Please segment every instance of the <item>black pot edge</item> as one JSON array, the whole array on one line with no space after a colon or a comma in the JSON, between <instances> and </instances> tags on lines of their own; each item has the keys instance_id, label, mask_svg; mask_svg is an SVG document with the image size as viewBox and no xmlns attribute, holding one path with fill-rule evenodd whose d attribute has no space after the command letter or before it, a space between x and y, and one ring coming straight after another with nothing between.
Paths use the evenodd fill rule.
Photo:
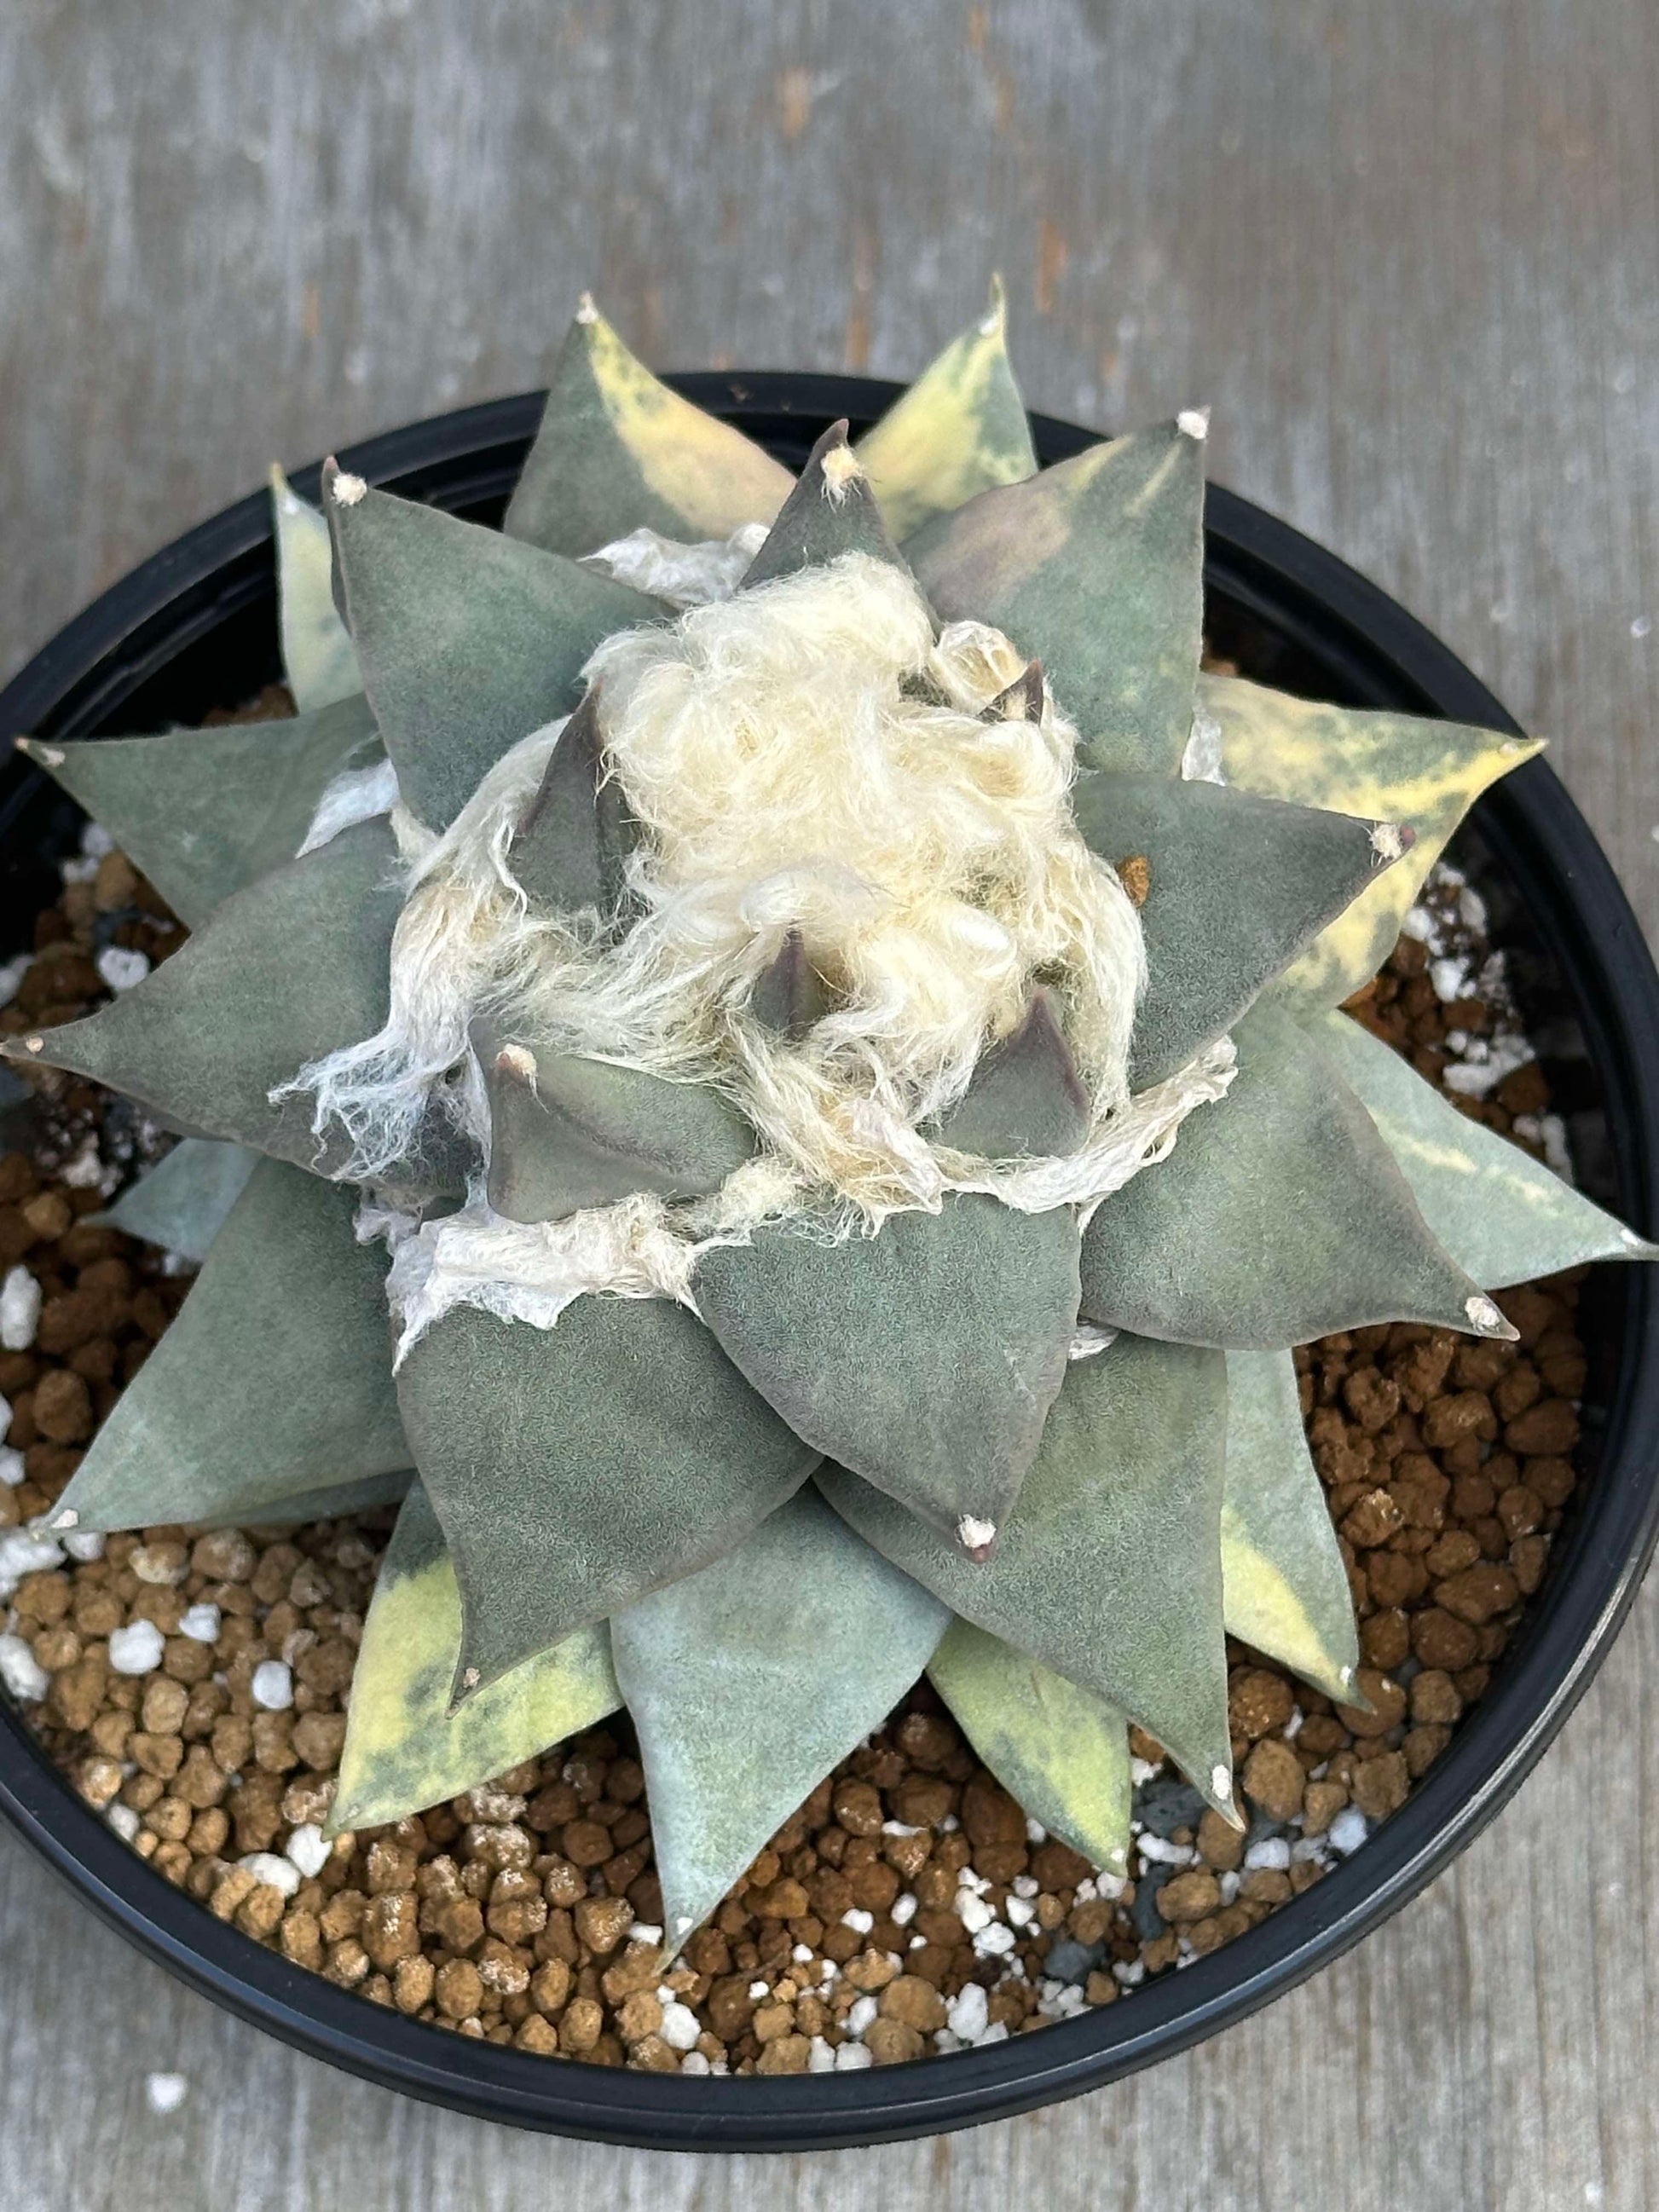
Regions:
<instances>
[{"instance_id":1,"label":"black pot edge","mask_svg":"<svg viewBox=\"0 0 1659 2212\"><path fill-rule=\"evenodd\" d=\"M480 2118L644 2148L786 2150L864 2145L1001 2118L1097 2087L1200 2041L1304 1980L1407 1901L1485 1826L1520 1784L1583 1692L1626 1613L1659 1530L1651 1457L1659 1425L1659 1304L1645 1271L1632 1271L1617 1395L1594 1498L1540 1595L1532 1633L1403 1809L1312 1890L1243 1938L1113 2007L979 2051L850 2075L712 2082L556 2063L426 2027L356 2000L216 1922L143 1863L72 1794L8 1707L0 1717L21 1759L0 1783L0 1806L31 1844L126 1937L217 2002L293 2045L378 2082ZM1604 1075L1625 1218L1651 1231L1659 1163L1659 978L1612 868L1559 782L1542 763L1525 766L1481 804L1481 829L1523 885L1576 1001L1592 1056ZM1207 507L1209 581L1338 668L1355 698L1513 730L1497 701L1440 642L1376 586L1286 525L1215 487ZM270 589L268 503L256 494L143 563L60 633L0 696L0 732L84 730L230 607ZM342 457L361 473L418 495L430 480L453 506L493 494L534 429L540 395L477 406L367 442ZM836 415L872 420L898 388L863 379L767 374L676 378L689 396L774 437L801 422L800 441ZM1077 427L1034 417L1040 452L1053 461L1091 441Z\"/></svg>"}]
</instances>

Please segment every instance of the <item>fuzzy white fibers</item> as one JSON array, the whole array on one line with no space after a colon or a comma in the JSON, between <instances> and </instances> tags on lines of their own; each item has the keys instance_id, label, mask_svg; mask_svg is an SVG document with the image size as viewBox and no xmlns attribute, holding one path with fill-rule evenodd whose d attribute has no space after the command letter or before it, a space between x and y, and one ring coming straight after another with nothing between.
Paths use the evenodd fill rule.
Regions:
<instances>
[{"instance_id":1,"label":"fuzzy white fibers","mask_svg":"<svg viewBox=\"0 0 1659 2212\"><path fill-rule=\"evenodd\" d=\"M343 770L332 779L321 793L296 858L319 849L356 823L392 812L400 798L395 770L390 759L383 759L368 768Z\"/></svg>"},{"instance_id":2,"label":"fuzzy white fibers","mask_svg":"<svg viewBox=\"0 0 1659 2212\"><path fill-rule=\"evenodd\" d=\"M980 720L976 709L1020 669L1012 647L977 624L935 643L927 606L907 575L878 559L854 556L686 613L673 629L626 631L600 647L589 665L602 689L605 753L646 832L631 877L642 914L624 940L584 975L554 972L532 988L529 1011L611 1055L658 1069L725 1079L768 1144L812 1180L876 1212L918 1200L915 1125L943 1112L961 1096L981 1049L1018 1022L1039 974L1061 994L1070 1038L1099 1112L1123 1103L1128 1036L1145 969L1139 921L1116 877L1083 845L1069 811L1075 735L1051 708L1036 720ZM783 1046L744 1013L753 985L793 927L840 1002L798 1046Z\"/></svg>"},{"instance_id":3,"label":"fuzzy white fibers","mask_svg":"<svg viewBox=\"0 0 1659 2212\"><path fill-rule=\"evenodd\" d=\"M293 1093L312 1095L315 1133L344 1132L354 1149L337 1172L346 1180L384 1181L411 1150L433 1096L477 1134L483 1086L468 1046L468 1026L522 939L526 901L505 860L514 830L534 795L564 722L559 721L531 734L495 764L447 830L435 839L414 824L400 805L392 812L409 891L392 940L388 1018L379 1034L307 1065L270 1094L274 1103ZM443 1078L459 1068L463 1083L438 1090Z\"/></svg>"},{"instance_id":4,"label":"fuzzy white fibers","mask_svg":"<svg viewBox=\"0 0 1659 2212\"><path fill-rule=\"evenodd\" d=\"M380 1180L410 1146L435 1083L462 1060L473 1014L502 1006L536 1038L659 1073L721 1083L803 1185L836 1191L874 1222L896 1206L938 1206L943 1179L916 1127L959 1098L983 1047L1015 1025L1039 975L1061 995L1068 1034L1100 1120L1124 1104L1128 1037L1145 968L1139 921L1116 877L1080 841L1069 811L1075 734L1048 702L1038 719L980 720L979 710L1021 672L1021 658L1000 634L977 624L952 625L935 644L927 608L908 576L881 561L854 556L689 611L673 627L622 632L594 653L608 770L619 777L644 833L629 868L635 918L621 938L603 938L597 916L535 916L511 874L507 849L559 732L537 732L499 762L444 836L414 855L393 948L391 1013L381 1034L303 1069L286 1089L313 1092L318 1131L343 1127L356 1147L343 1173ZM841 1002L799 1045L785 1044L747 1014L752 986L793 927Z\"/></svg>"},{"instance_id":5,"label":"fuzzy white fibers","mask_svg":"<svg viewBox=\"0 0 1659 2212\"><path fill-rule=\"evenodd\" d=\"M762 1154L736 1171L713 1197L679 1207L646 1194L551 1223L522 1225L492 1212L480 1182L459 1212L425 1224L394 1210L365 1205L358 1218L359 1239L384 1238L392 1255L386 1294L400 1328L395 1364L426 1331L457 1306L471 1306L543 1329L553 1328L567 1305L583 1294L672 1298L696 1311L693 1284L702 1254L715 1246L744 1243L763 1222L785 1222L801 1236L832 1243L853 1232L853 1208L830 1209L776 1157ZM1081 1152L1070 1158L1028 1164L976 1162L946 1153L933 1170L933 1203L946 1188L985 1191L1017 1210L1036 1212L1069 1204L1084 1221L1103 1197L1170 1153L1188 1113L1224 1097L1233 1079L1236 1056L1230 1039L1208 1045L1184 1070L1135 1097ZM1103 1351L1116 1333L1079 1325L1069 1353L1075 1359Z\"/></svg>"},{"instance_id":6,"label":"fuzzy white fibers","mask_svg":"<svg viewBox=\"0 0 1659 2212\"><path fill-rule=\"evenodd\" d=\"M605 545L584 559L619 581L680 610L731 596L768 535L768 525L757 523L743 525L730 538L688 544L668 538L645 526Z\"/></svg>"}]
</instances>

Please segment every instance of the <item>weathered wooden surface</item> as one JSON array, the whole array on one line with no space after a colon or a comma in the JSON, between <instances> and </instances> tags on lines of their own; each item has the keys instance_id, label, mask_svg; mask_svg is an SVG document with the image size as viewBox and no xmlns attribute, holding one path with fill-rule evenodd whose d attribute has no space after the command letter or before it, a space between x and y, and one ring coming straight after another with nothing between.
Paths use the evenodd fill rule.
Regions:
<instances>
[{"instance_id":1,"label":"weathered wooden surface","mask_svg":"<svg viewBox=\"0 0 1659 2212\"><path fill-rule=\"evenodd\" d=\"M9 0L0 14L0 668L8 671L129 562L288 461L412 416L537 382L575 292L593 283L618 324L656 361L912 369L975 306L989 266L1010 272L1022 368L1035 404L1112 423L1212 401L1215 473L1337 548L1419 610L1538 728L1618 862L1651 931L1659 921L1659 750L1652 744L1659 618L1659 231L1654 134L1659 21L1644 0L706 0L674 9L641 0ZM1522 1797L1452 1874L1360 1953L1219 2043L1079 2105L946 2142L815 2160L689 2161L515 2138L368 2090L239 2028L131 1956L5 1839L0 1841L0 2202L8 2212L310 2212L317 2205L680 2208L1044 2205L1060 2212L1641 2209L1659 2202L1659 1884L1654 1878L1656 1598L1650 1591L1601 1679ZM152 2115L143 2081L156 2068L188 2077L183 2107Z\"/></svg>"}]
</instances>

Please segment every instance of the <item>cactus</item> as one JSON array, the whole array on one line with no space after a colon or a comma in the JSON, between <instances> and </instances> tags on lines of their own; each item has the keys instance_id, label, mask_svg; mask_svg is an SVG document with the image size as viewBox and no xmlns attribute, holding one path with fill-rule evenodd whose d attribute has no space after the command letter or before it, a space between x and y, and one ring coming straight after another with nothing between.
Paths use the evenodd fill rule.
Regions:
<instances>
[{"instance_id":1,"label":"cactus","mask_svg":"<svg viewBox=\"0 0 1659 2212\"><path fill-rule=\"evenodd\" d=\"M1291 1348L1330 1331L1395 1319L1508 1337L1493 1287L1653 1249L1439 1096L1339 1009L1385 956L1438 850L1476 795L1536 749L1488 731L1310 703L1200 671L1203 416L1192 411L1038 473L1006 354L1001 295L858 446L830 431L799 477L659 384L585 301L558 360L545 419L500 533L325 471L320 514L273 473L283 635L295 720L28 750L142 864L193 932L178 955L94 1017L11 1042L10 1057L122 1089L190 1135L109 1218L204 1261L176 1325L120 1400L61 1502L60 1528L294 1517L403 1500L359 1656L334 1824L384 1823L473 1785L625 1702L641 1739L671 1943L705 1917L793 1807L927 1670L982 1756L1036 1816L1103 1867L1123 1863L1131 1721L1167 1746L1209 1805L1235 1821L1223 1638L1232 1632L1348 1702L1358 1655L1345 1573L1304 1437Z\"/></svg>"}]
</instances>

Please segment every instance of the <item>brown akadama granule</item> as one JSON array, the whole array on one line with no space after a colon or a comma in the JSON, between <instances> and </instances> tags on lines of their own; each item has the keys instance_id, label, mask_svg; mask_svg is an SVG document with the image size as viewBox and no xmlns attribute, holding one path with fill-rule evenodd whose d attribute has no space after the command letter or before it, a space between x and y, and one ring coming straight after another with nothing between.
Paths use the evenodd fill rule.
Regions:
<instances>
[{"instance_id":1,"label":"brown akadama granule","mask_svg":"<svg viewBox=\"0 0 1659 2212\"><path fill-rule=\"evenodd\" d=\"M624 1716L442 1807L387 1828L324 1840L356 1651L392 1512L303 1528L52 1538L38 1527L189 1286L162 1257L86 1218L159 1139L130 1109L82 1083L42 1070L40 1143L0 1158L0 1389L10 1407L0 1468L0 1673L65 1775L155 1869L253 1939L401 2013L532 2051L659 2070L787 2073L892 2063L1006 2036L1097 2004L1232 1939L1315 1881L1402 1804L1486 1682L1532 1591L1572 1488L1584 1357L1574 1328L1576 1278L1501 1293L1519 1343L1480 1342L1412 1324L1332 1337L1296 1354L1311 1444L1351 1571L1370 1712L1337 1708L1256 1653L1230 1644L1232 1743L1251 1830L1230 1830L1135 1730L1136 1830L1128 1881L1105 1876L1036 1827L984 1769L926 1684L795 1813L675 1963L665 1960L642 1772ZM1474 1115L1562 1164L1562 1135L1485 941L1479 897L1443 867L1387 968L1352 1009ZM91 832L0 1013L0 1031L70 1020L182 941L183 933L124 857Z\"/></svg>"}]
</instances>

